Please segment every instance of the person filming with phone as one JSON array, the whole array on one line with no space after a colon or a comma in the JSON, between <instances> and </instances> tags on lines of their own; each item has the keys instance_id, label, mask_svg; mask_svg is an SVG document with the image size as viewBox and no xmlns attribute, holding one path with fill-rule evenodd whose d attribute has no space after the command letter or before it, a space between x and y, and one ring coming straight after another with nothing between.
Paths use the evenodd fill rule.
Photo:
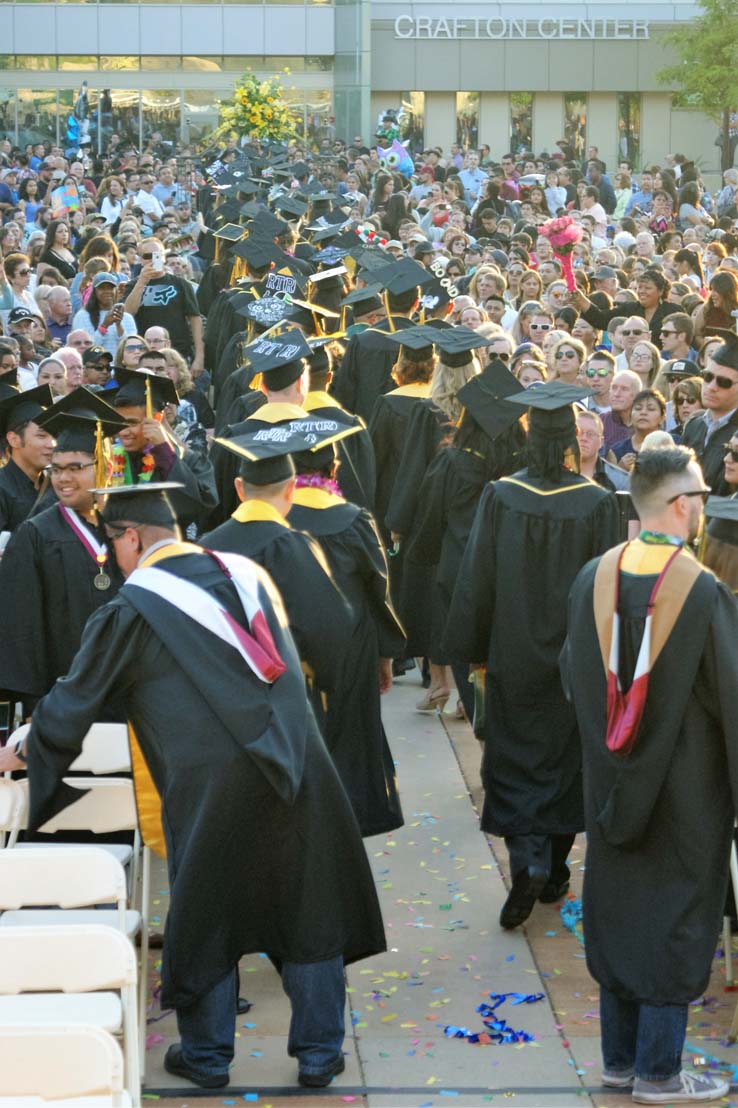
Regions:
<instances>
[{"instance_id":1,"label":"person filming with phone","mask_svg":"<svg viewBox=\"0 0 738 1108\"><path fill-rule=\"evenodd\" d=\"M165 273L165 255L163 245L156 239L143 240L140 248L141 270L137 278L128 285L125 291L124 311L134 317L138 334L144 334L149 327L163 327L169 332L172 347L191 362L190 371L195 378L202 374L204 367L203 335L202 322L192 285L184 278Z\"/></svg>"}]
</instances>

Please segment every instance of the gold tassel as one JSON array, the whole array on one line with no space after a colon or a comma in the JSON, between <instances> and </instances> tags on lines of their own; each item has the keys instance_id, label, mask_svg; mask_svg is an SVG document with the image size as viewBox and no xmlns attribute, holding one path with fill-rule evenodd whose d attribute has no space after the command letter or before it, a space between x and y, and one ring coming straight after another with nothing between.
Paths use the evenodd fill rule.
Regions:
<instances>
[{"instance_id":1,"label":"gold tassel","mask_svg":"<svg viewBox=\"0 0 738 1108\"><path fill-rule=\"evenodd\" d=\"M109 482L108 477L108 458L103 430L101 422L97 420L96 427L96 436L94 456L95 466L95 487L100 488L107 487Z\"/></svg>"},{"instance_id":2,"label":"gold tassel","mask_svg":"<svg viewBox=\"0 0 738 1108\"><path fill-rule=\"evenodd\" d=\"M153 407L150 378L147 375L145 382L146 406L146 419L154 419Z\"/></svg>"},{"instance_id":3,"label":"gold tassel","mask_svg":"<svg viewBox=\"0 0 738 1108\"><path fill-rule=\"evenodd\" d=\"M391 333L395 333L396 329L393 323L389 303L389 295L387 290L385 289L382 294L382 298L387 315L387 322Z\"/></svg>"}]
</instances>

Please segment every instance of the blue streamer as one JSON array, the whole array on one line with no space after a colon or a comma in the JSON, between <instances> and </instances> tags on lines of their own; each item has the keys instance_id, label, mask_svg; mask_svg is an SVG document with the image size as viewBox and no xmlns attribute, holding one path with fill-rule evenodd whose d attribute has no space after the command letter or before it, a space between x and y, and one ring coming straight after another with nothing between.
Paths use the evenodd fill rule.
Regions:
<instances>
[{"instance_id":1,"label":"blue streamer","mask_svg":"<svg viewBox=\"0 0 738 1108\"><path fill-rule=\"evenodd\" d=\"M505 994L489 993L492 1004L482 1003L475 1009L481 1016L487 1032L474 1032L466 1028L449 1025L444 1028L444 1036L451 1038L462 1038L473 1044L479 1044L481 1034L486 1034L496 1044L523 1043L534 1041L534 1036L522 1029L517 1030L509 1026L506 1020L495 1015L496 1010L508 1000L513 1005L536 1003L544 998L544 993L526 994L514 992Z\"/></svg>"},{"instance_id":2,"label":"blue streamer","mask_svg":"<svg viewBox=\"0 0 738 1108\"><path fill-rule=\"evenodd\" d=\"M583 914L582 903L580 899L571 899L566 901L561 905L560 912L560 916L565 927L576 937L580 944L584 945L584 936L581 930L578 930L577 925L581 923Z\"/></svg>"}]
</instances>

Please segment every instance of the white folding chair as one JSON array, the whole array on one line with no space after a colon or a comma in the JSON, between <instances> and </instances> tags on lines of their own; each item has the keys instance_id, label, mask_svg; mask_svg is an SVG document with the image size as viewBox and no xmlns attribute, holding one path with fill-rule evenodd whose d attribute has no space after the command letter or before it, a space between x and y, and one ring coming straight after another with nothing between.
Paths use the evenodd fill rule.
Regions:
<instances>
[{"instance_id":1,"label":"white folding chair","mask_svg":"<svg viewBox=\"0 0 738 1108\"><path fill-rule=\"evenodd\" d=\"M0 777L0 847L15 847L19 831L25 823L26 797L26 791L20 782Z\"/></svg>"},{"instance_id":2,"label":"white folding chair","mask_svg":"<svg viewBox=\"0 0 738 1108\"><path fill-rule=\"evenodd\" d=\"M6 927L2 933L3 956L0 960L0 1027L50 1024L95 1026L111 1033L123 1033L127 1091L135 1105L140 1096L139 1059L139 1040L137 1022L137 972L135 951L131 943L115 929L98 925L84 926L68 925L39 928L31 927Z\"/></svg>"},{"instance_id":3,"label":"white folding chair","mask_svg":"<svg viewBox=\"0 0 738 1108\"><path fill-rule=\"evenodd\" d=\"M123 1086L123 1058L120 1048L111 1035L97 1027L79 1026L67 1027L41 1025L34 1027L0 1027L0 1107L12 1108L36 1104L61 1108L136 1108Z\"/></svg>"}]
</instances>

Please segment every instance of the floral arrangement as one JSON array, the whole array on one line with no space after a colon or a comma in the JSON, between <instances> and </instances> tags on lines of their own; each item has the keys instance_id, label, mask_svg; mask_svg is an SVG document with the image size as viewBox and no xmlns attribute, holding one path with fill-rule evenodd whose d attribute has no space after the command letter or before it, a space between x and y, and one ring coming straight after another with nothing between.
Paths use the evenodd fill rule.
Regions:
<instances>
[{"instance_id":1,"label":"floral arrangement","mask_svg":"<svg viewBox=\"0 0 738 1108\"><path fill-rule=\"evenodd\" d=\"M296 487L307 487L318 488L339 497L343 496L342 492L337 480L313 473L314 474L299 474L296 479Z\"/></svg>"},{"instance_id":2,"label":"floral arrangement","mask_svg":"<svg viewBox=\"0 0 738 1108\"><path fill-rule=\"evenodd\" d=\"M538 232L548 239L556 257L561 263L568 290L574 292L577 287L573 268L572 255L575 246L582 241L583 231L571 215L565 215L548 221L541 225Z\"/></svg>"},{"instance_id":3,"label":"floral arrangement","mask_svg":"<svg viewBox=\"0 0 738 1108\"><path fill-rule=\"evenodd\" d=\"M111 452L112 470L110 483L114 486L119 485L127 485L136 483L133 476L127 451L116 442ZM142 467L137 483L144 483L151 481L156 465L154 456L148 451L142 456Z\"/></svg>"},{"instance_id":4,"label":"floral arrangement","mask_svg":"<svg viewBox=\"0 0 738 1108\"><path fill-rule=\"evenodd\" d=\"M235 87L232 102L221 104L220 124L211 137L219 140L235 132L239 137L248 136L257 139L267 139L275 141L286 141L295 136L296 129L293 115L284 97L283 89L278 77L274 76L261 80L255 74L247 72L239 80Z\"/></svg>"},{"instance_id":5,"label":"floral arrangement","mask_svg":"<svg viewBox=\"0 0 738 1108\"><path fill-rule=\"evenodd\" d=\"M358 226L355 231L361 240L366 244L385 246L387 242L387 238L382 236L381 232L371 223L367 222Z\"/></svg>"}]
</instances>

